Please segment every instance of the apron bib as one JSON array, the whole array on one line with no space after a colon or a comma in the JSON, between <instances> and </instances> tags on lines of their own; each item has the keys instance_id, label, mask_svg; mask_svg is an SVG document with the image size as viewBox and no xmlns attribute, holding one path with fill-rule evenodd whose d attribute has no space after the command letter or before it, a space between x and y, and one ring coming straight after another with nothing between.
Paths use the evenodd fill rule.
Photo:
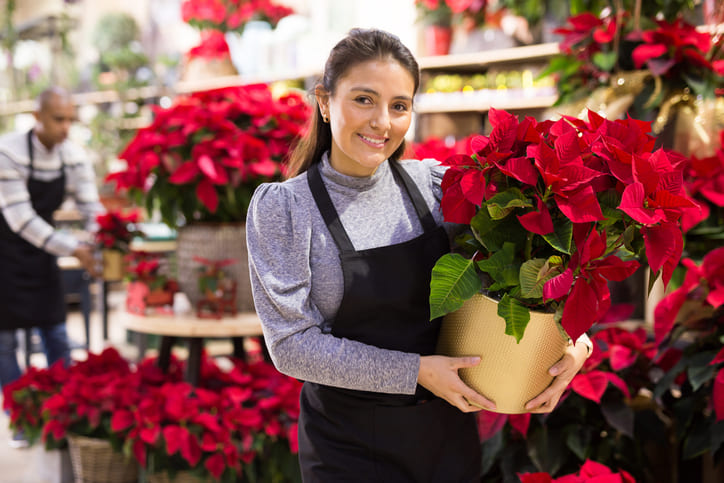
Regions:
<instances>
[{"instance_id":1,"label":"apron bib","mask_svg":"<svg viewBox=\"0 0 724 483\"><path fill-rule=\"evenodd\" d=\"M420 386L414 395L389 394L345 389L305 382L302 389L299 424L299 449L301 470L305 482L466 482L479 481L481 466L481 449L474 414L462 412ZM333 320L325 322L323 331L383 348L429 355L434 353L441 320L429 321L429 288L432 267L440 256L449 251L448 237L442 227L437 226L419 190L407 173L394 162L389 162L395 180L410 196L424 230L422 235L406 242L367 250L356 251L342 225L320 175L317 163L308 169L308 181L316 203L339 249L344 281L344 291L341 304Z\"/></svg>"},{"instance_id":2,"label":"apron bib","mask_svg":"<svg viewBox=\"0 0 724 483\"><path fill-rule=\"evenodd\" d=\"M55 256L36 247L11 230L2 214L0 212L0 307L3 311L0 317L0 330L7 330L53 325L65 321L66 313L61 273ZM62 164L60 177L51 181L42 181L33 178L34 151L32 141L32 130L27 135L29 162L29 170L27 188L33 208L40 217L53 226L53 212L59 208L65 198L65 172Z\"/></svg>"}]
</instances>

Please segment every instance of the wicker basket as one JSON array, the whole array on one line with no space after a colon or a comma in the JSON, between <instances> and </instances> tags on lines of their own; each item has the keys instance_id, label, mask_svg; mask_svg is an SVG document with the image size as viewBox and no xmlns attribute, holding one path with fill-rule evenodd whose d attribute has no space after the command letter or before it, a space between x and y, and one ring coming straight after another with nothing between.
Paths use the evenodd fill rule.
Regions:
<instances>
[{"instance_id":1,"label":"wicker basket","mask_svg":"<svg viewBox=\"0 0 724 483\"><path fill-rule=\"evenodd\" d=\"M459 373L463 381L496 404L496 412L510 414L526 413L525 404L544 390L554 378L548 374L548 369L562 357L568 343L557 327L552 314L533 312L523 338L517 343L515 337L505 334L505 321L497 315L497 301L482 295L475 295L458 310L446 316L443 321L439 338L437 353L450 356L481 356L481 363L474 367L461 369Z\"/></svg>"},{"instance_id":2,"label":"wicker basket","mask_svg":"<svg viewBox=\"0 0 724 483\"><path fill-rule=\"evenodd\" d=\"M237 293L236 300L237 310L241 312L250 312L254 310L249 273L246 243L246 232L244 223L192 223L179 229L177 239L177 262L179 287L186 295L194 308L202 296L198 286L198 268L200 264L192 258L197 256L212 260L219 260L231 258L236 259L235 263L223 268L232 279L237 281Z\"/></svg>"},{"instance_id":3,"label":"wicker basket","mask_svg":"<svg viewBox=\"0 0 724 483\"><path fill-rule=\"evenodd\" d=\"M97 438L91 438L75 435L68 435L69 450L75 483L138 483L139 469L136 461L127 459L122 453L114 451L109 441Z\"/></svg>"},{"instance_id":4,"label":"wicker basket","mask_svg":"<svg viewBox=\"0 0 724 483\"><path fill-rule=\"evenodd\" d=\"M180 471L171 479L166 472L155 473L146 475L148 483L206 483L211 481L210 479L206 478L201 479L188 471Z\"/></svg>"}]
</instances>

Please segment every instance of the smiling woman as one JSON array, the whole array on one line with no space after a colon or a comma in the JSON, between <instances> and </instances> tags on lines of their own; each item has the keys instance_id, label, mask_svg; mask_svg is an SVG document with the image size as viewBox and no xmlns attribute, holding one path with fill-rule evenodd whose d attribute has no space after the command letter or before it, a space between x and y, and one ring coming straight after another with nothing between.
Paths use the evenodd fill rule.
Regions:
<instances>
[{"instance_id":1,"label":"smiling woman","mask_svg":"<svg viewBox=\"0 0 724 483\"><path fill-rule=\"evenodd\" d=\"M450 250L449 237L442 224L440 204L443 170L436 161L400 160L419 81L419 66L407 48L394 36L383 31L355 29L332 49L321 80L314 90L317 108L307 135L293 152L290 171L292 177L283 182L262 184L253 195L247 220L247 240L254 299L272 360L281 372L305 381L301 397L299 429L300 462L305 481L368 481L372 474L377 481L479 481L481 453L474 412L495 405L463 382L457 370L479 364L479 353L456 357L434 355L441 319L429 320L429 297L431 269L437 259ZM576 372L584 360L581 353L566 359L566 371Z\"/></svg>"}]
</instances>

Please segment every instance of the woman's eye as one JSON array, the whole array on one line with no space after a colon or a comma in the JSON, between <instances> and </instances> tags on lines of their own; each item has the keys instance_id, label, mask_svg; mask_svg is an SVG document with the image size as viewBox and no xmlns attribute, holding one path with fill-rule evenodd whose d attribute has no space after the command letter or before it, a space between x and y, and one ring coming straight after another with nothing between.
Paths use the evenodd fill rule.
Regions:
<instances>
[{"instance_id":1,"label":"woman's eye","mask_svg":"<svg viewBox=\"0 0 724 483\"><path fill-rule=\"evenodd\" d=\"M393 106L394 109L401 112L405 112L405 111L409 110L409 108L407 104L402 103L398 103Z\"/></svg>"},{"instance_id":2,"label":"woman's eye","mask_svg":"<svg viewBox=\"0 0 724 483\"><path fill-rule=\"evenodd\" d=\"M372 102L370 98L365 96L360 96L356 98L355 97L355 101L362 104L368 104Z\"/></svg>"}]
</instances>

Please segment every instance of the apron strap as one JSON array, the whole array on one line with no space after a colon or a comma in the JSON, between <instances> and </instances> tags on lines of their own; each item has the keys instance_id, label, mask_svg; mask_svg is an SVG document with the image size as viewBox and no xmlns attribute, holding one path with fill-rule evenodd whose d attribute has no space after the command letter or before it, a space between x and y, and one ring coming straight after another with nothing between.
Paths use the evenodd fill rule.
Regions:
<instances>
[{"instance_id":1,"label":"apron strap","mask_svg":"<svg viewBox=\"0 0 724 483\"><path fill-rule=\"evenodd\" d=\"M33 175L34 165L34 147L32 141L32 137L33 131L32 129L27 132L27 145L29 161L29 172L28 179L32 179Z\"/></svg>"},{"instance_id":2,"label":"apron strap","mask_svg":"<svg viewBox=\"0 0 724 483\"><path fill-rule=\"evenodd\" d=\"M319 172L319 163L312 163L307 171L307 179L312 194L325 222L341 252L354 252L354 247L340 220L337 212L330 197Z\"/></svg>"},{"instance_id":3,"label":"apron strap","mask_svg":"<svg viewBox=\"0 0 724 483\"><path fill-rule=\"evenodd\" d=\"M307 179L312 194L325 222L341 252L351 252L355 251L352 243L340 220L337 212L325 186L319 171L319 163L312 163L307 171ZM403 185L410 198L425 232L432 231L438 227L419 189L416 184L405 170L398 166L397 162L388 162L397 183Z\"/></svg>"},{"instance_id":4,"label":"apron strap","mask_svg":"<svg viewBox=\"0 0 724 483\"><path fill-rule=\"evenodd\" d=\"M406 171L398 165L398 162L388 162L398 182L401 181L405 187L407 192L411 199L422 225L425 232L432 231L438 227L418 187Z\"/></svg>"}]
</instances>

